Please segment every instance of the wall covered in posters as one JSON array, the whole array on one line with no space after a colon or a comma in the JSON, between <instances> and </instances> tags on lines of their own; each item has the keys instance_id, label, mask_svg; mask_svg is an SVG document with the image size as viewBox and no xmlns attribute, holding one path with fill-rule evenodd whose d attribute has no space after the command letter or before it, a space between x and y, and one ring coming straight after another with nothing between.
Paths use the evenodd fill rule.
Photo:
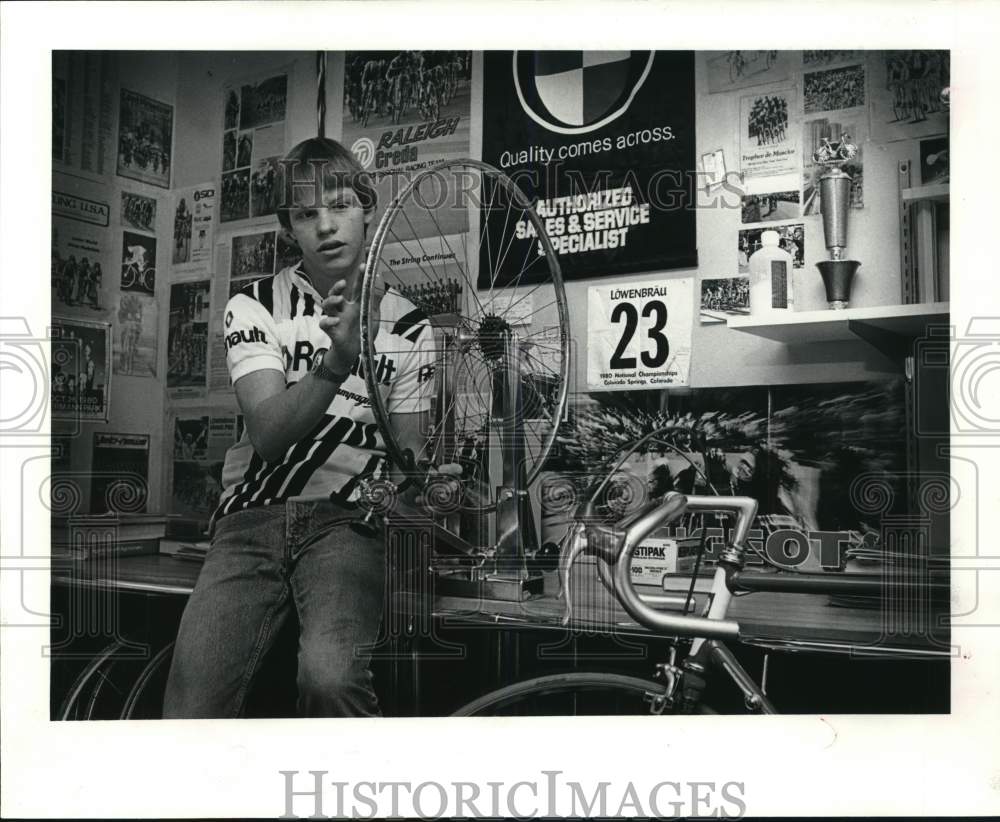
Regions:
<instances>
[{"instance_id":1,"label":"wall covered in posters","mask_svg":"<svg viewBox=\"0 0 1000 822\"><path fill-rule=\"evenodd\" d=\"M566 52L491 52L484 54L483 160L513 176L530 199L538 199L537 210L556 249L565 279L691 267L697 264L694 209L679 207L695 183L695 64L693 52ZM509 283L517 274L518 263L536 243L526 230L513 244L496 281ZM480 286L489 287L490 260L481 257Z\"/></svg>"},{"instance_id":2,"label":"wall covered in posters","mask_svg":"<svg viewBox=\"0 0 1000 822\"><path fill-rule=\"evenodd\" d=\"M421 52L426 70L444 66L429 88L411 82L421 67L416 54L401 81L389 66L400 53L329 52L327 58L327 133L354 150L372 173L388 179L396 170L411 173L434 161L466 154L496 164L509 174L552 167L560 159L541 152L566 146L563 167L575 162L580 174L591 173L610 192L594 203L542 204L543 219L564 227L558 241L576 352L572 391L586 388L589 290L612 285L628 271L627 284L645 287L693 275L689 316L701 309L702 323L692 322L688 386L764 384L781 379L834 382L890 372L889 366L862 343L843 343L836 351L816 352L790 362L784 346L728 330L724 318L746 313L745 280L739 274L740 231L777 227L797 246L796 305L805 310L826 305L815 261L825 257L820 219L802 196L803 162L814 140L854 127L856 115L873 105L874 55L854 52L757 52L694 54L686 73L661 77L657 56L647 77L618 118L588 132L568 134L553 130L546 116L579 120L586 129L595 104L588 65L547 74L530 64L517 78L535 120L519 100L512 52L496 74L493 54L475 53L452 62L434 52ZM276 234L272 264L270 241L259 243L278 228L267 202L266 161L316 133L315 53L193 54L179 61L172 199L162 201L159 210L173 218L181 196L212 180L217 185L217 216L252 221L218 231L205 267L177 263L175 280L210 280L211 310L206 346L208 404L234 409L217 318L233 287L280 268L287 256ZM679 213L690 221L689 263L632 258L647 230L660 254L673 233L655 225L659 212L625 200L624 185L599 178L605 161L624 180L626 170L667 167L666 154L690 145L690 158L676 163L686 171L698 169L698 157L715 151L724 156L728 171L740 171L740 98L791 92L789 121L818 122L798 137L793 171L780 177L757 176L755 188L732 195L717 188L715 205ZM898 253L881 239L894 231L895 163L909 154L910 142L901 139L872 154L864 150L865 206L862 220L852 211L850 252L864 262L855 284L859 305L878 305L898 301ZM864 64L864 105L833 108L859 99L856 91L843 101L830 95L827 72ZM782 138L773 115L758 110L754 123L763 142ZM655 356L655 315L639 319L635 333ZM158 231L160 267L173 263L172 225ZM620 238L627 227L623 248L587 248L581 234ZM588 153L583 144L608 135L623 138L621 149ZM687 88L689 114L681 118L682 105L661 92L667 88ZM226 175L246 172L237 193L223 202ZM166 348L170 281L161 297L162 348ZM168 93L136 87L150 98L173 102ZM258 132L280 126L282 145ZM258 170L258 207L253 202L252 171ZM244 85L254 112L243 119ZM573 266L589 260L590 273L576 274ZM539 178L538 197L545 201L548 181ZM565 89L579 78L581 93L575 97ZM283 98L272 78L287 77ZM497 76L505 81L499 96L491 84ZM698 133L683 133L679 126L696 124ZM175 412L190 401L169 399ZM180 221L182 245L187 238L186 222ZM474 252L477 238L472 230L467 237ZM541 83L520 83L525 73ZM535 250L530 238L524 237L524 250ZM109 239L110 254L117 255L117 242ZM624 322L613 326L620 342ZM671 140L664 140L664 126L671 126Z\"/></svg>"},{"instance_id":3,"label":"wall covered in posters","mask_svg":"<svg viewBox=\"0 0 1000 822\"><path fill-rule=\"evenodd\" d=\"M167 52L109 52L55 51L52 56L52 219L51 300L54 326L51 370L53 381L52 433L63 447L60 470L70 474L84 508L105 498L101 488L95 487L102 462L114 448L98 435L140 431L147 439L148 474L146 503L149 511L164 511L162 494L164 374L159 358L164 350L168 282L155 271L169 264L168 186L172 185L179 55Z\"/></svg>"}]
</instances>

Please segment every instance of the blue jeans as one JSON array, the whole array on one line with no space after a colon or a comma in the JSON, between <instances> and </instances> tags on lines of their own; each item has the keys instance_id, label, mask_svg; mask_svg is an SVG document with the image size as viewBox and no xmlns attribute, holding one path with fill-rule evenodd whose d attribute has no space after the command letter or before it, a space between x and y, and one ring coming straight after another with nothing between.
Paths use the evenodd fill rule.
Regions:
<instances>
[{"instance_id":1,"label":"blue jeans","mask_svg":"<svg viewBox=\"0 0 1000 822\"><path fill-rule=\"evenodd\" d=\"M300 622L298 653L298 712L305 716L377 716L379 711L368 668L370 657L364 648L375 641L382 617L385 583L385 550L383 540L361 536L344 524L308 545L318 529L351 515L328 501L286 503L231 513L217 522L210 550L182 618L166 689L163 718L220 718L241 716L256 671L294 607Z\"/></svg>"}]
</instances>

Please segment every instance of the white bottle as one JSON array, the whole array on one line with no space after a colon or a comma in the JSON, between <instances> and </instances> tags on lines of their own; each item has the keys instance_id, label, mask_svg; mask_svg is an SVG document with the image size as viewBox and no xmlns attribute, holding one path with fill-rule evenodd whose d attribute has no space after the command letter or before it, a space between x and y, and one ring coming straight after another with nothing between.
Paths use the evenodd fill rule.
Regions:
<instances>
[{"instance_id":1,"label":"white bottle","mask_svg":"<svg viewBox=\"0 0 1000 822\"><path fill-rule=\"evenodd\" d=\"M776 313L793 309L792 288L793 266L793 256L779 246L779 234L775 231L763 231L761 237L761 247L749 258L750 280L750 313L754 316Z\"/></svg>"}]
</instances>

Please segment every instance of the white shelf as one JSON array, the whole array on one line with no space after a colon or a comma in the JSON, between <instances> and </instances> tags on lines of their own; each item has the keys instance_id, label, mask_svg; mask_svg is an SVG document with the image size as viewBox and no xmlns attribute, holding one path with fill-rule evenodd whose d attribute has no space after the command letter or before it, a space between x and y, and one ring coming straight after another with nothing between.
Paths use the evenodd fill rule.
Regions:
<instances>
[{"instance_id":1,"label":"white shelf","mask_svg":"<svg viewBox=\"0 0 1000 822\"><path fill-rule=\"evenodd\" d=\"M945 200L949 199L949 183L938 183L903 189L901 193L903 202L912 202L924 200Z\"/></svg>"},{"instance_id":2,"label":"white shelf","mask_svg":"<svg viewBox=\"0 0 1000 822\"><path fill-rule=\"evenodd\" d=\"M949 303L941 302L918 304L794 312L775 317L745 317L728 319L727 326L732 329L789 344L844 341L858 339L858 335L851 327L852 322L904 337L916 337L925 334L928 325L946 323L949 315Z\"/></svg>"}]
</instances>

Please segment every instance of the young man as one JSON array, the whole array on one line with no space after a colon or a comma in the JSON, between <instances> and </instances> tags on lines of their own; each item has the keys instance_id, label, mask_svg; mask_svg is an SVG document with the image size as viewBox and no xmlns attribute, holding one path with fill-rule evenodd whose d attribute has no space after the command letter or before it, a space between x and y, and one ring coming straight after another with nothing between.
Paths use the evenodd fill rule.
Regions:
<instances>
[{"instance_id":1,"label":"young man","mask_svg":"<svg viewBox=\"0 0 1000 822\"><path fill-rule=\"evenodd\" d=\"M285 207L278 212L285 238L301 249L302 262L249 285L230 299L224 313L226 357L246 427L242 438L227 454L222 477L224 489L214 517L212 545L181 622L165 698L164 717L233 717L241 714L256 671L283 622L294 612L299 620L298 671L299 713L311 716L369 716L379 714L363 647L375 640L382 616L385 563L383 539L361 536L345 523L357 506L361 479L385 475L384 445L373 416L360 365L359 297L366 233L375 214L375 192L368 177L348 150L331 140L316 138L299 143L286 158L285 169L294 163L293 186L285 185ZM400 443L418 453L427 410L433 355L431 330L424 314L392 290L381 298L378 337L380 383Z\"/></svg>"}]
</instances>

